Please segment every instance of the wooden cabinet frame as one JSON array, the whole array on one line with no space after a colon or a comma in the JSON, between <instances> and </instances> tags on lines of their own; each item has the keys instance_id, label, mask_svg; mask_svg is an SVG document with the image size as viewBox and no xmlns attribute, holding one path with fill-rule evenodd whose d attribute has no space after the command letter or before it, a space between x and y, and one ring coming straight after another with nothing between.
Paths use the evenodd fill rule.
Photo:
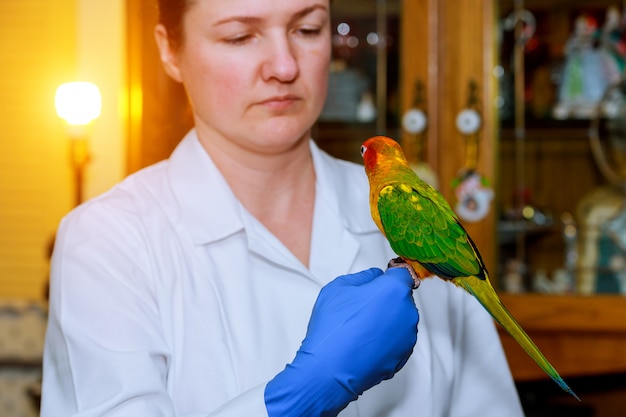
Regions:
<instances>
[{"instance_id":1,"label":"wooden cabinet frame","mask_svg":"<svg viewBox=\"0 0 626 417\"><path fill-rule=\"evenodd\" d=\"M497 117L494 102L496 95L496 80L493 74L496 63L495 49L495 12L492 0L404 0L403 5L402 52L401 75L402 107L405 111L411 107L415 82L419 80L426 86L428 122L427 136L428 162L439 175L440 189L449 202L454 202L454 192L451 184L465 164L466 152L466 139L456 128L455 121L459 112L467 106L469 90L469 82L478 84L480 112L482 117L477 168L478 172L494 184L497 180L495 158L497 154ZM489 270L495 280L496 239L495 234L496 205L494 200L488 217L478 222L464 224L480 250ZM414 139L405 134L403 138L404 146L410 149Z\"/></svg>"}]
</instances>

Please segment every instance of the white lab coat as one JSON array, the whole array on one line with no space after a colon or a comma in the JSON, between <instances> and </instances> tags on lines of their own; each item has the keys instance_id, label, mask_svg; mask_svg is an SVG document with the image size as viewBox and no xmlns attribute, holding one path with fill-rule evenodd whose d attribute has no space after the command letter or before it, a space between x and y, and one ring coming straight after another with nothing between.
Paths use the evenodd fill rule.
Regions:
<instances>
[{"instance_id":1,"label":"white lab coat","mask_svg":"<svg viewBox=\"0 0 626 417\"><path fill-rule=\"evenodd\" d=\"M42 417L77 416L224 416L241 417L267 416L263 399L264 385L292 359L304 337L313 304L321 287L337 276L375 266L384 268L393 254L370 218L368 203L368 184L361 166L334 159L310 143L317 177L310 269L306 268L271 234L245 210L233 194L191 130L169 159L132 175L110 191L82 205L64 219L59 230L52 263L50 312L44 358ZM523 415L493 322L474 299L456 287L437 279L428 279L414 293L420 316L418 340L413 355L403 369L392 379L375 386L341 412L340 417L446 416L517 417Z\"/></svg>"}]
</instances>

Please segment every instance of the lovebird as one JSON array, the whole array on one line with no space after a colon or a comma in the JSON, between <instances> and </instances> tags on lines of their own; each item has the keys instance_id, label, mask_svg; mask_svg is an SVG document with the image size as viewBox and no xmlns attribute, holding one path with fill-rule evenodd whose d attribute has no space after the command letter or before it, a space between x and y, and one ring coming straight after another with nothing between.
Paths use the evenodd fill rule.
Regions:
<instances>
[{"instance_id":1,"label":"lovebird","mask_svg":"<svg viewBox=\"0 0 626 417\"><path fill-rule=\"evenodd\" d=\"M373 220L389 242L392 249L401 259L391 262L390 266L409 266L417 288L422 279L435 276L459 286L475 297L491 315L521 346L536 363L564 390L579 400L578 396L569 387L502 303L489 280L488 273L478 249L443 196L436 190L418 177L410 167L399 144L389 137L377 136L365 141L360 149L370 187L370 207ZM397 265L398 261L406 264Z\"/></svg>"}]
</instances>

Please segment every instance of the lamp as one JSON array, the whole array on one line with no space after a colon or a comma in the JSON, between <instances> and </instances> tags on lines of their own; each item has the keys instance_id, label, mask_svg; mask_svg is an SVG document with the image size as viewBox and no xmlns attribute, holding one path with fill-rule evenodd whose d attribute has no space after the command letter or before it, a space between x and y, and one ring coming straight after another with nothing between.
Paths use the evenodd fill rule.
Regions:
<instances>
[{"instance_id":1,"label":"lamp","mask_svg":"<svg viewBox=\"0 0 626 417\"><path fill-rule=\"evenodd\" d=\"M83 185L84 171L89 159L87 132L88 125L100 116L102 103L100 92L95 84L87 82L71 82L60 85L57 89L55 96L55 106L58 116L66 121L68 125L68 133L70 138L72 163L76 185L75 196L75 204L79 205L83 200Z\"/></svg>"}]
</instances>

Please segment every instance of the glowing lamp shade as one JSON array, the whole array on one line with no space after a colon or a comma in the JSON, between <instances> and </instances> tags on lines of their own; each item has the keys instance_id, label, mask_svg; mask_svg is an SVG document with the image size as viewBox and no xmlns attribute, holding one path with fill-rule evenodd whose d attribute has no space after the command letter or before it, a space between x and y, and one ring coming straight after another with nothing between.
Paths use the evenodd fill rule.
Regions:
<instances>
[{"instance_id":1,"label":"glowing lamp shade","mask_svg":"<svg viewBox=\"0 0 626 417\"><path fill-rule=\"evenodd\" d=\"M102 103L100 91L95 84L87 82L70 82L59 86L56 91L55 98L55 106L58 116L65 120L72 125L85 125L89 123L100 116Z\"/></svg>"}]
</instances>

